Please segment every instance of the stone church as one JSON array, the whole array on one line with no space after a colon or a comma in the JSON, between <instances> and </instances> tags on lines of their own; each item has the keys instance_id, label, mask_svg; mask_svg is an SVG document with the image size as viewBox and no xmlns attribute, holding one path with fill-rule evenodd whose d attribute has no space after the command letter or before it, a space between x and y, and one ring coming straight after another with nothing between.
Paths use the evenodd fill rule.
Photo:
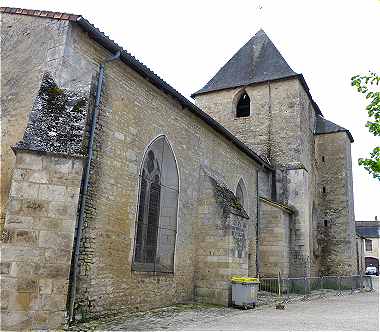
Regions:
<instances>
[{"instance_id":1,"label":"stone church","mask_svg":"<svg viewBox=\"0 0 380 332\"><path fill-rule=\"evenodd\" d=\"M124 310L135 311L189 301L229 305L230 276L289 276L346 275L357 273L351 157L352 136L348 130L327 120L311 95L304 77L293 71L264 31L260 30L225 64L205 86L192 95L194 102L190 101L94 26L82 16L63 13L2 7L1 14L1 272L2 329L55 328L68 319L85 319Z\"/></svg>"}]
</instances>

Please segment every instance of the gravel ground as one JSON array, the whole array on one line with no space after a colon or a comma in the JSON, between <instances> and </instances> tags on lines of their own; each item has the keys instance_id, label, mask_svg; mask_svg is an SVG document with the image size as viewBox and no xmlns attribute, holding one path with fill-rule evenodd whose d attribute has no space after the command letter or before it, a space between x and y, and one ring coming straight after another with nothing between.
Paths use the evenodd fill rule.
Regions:
<instances>
[{"instance_id":1,"label":"gravel ground","mask_svg":"<svg viewBox=\"0 0 380 332\"><path fill-rule=\"evenodd\" d=\"M350 294L349 292L337 296L333 292L323 297L315 296L308 300L294 299L294 302L286 304L285 310L276 310L273 303L266 305L262 305L255 309L244 311L237 309L195 304L179 305L140 313L120 315L116 317L111 317L82 324L72 327L71 331L118 331L181 330L275 330L279 331L290 330L358 330L364 331L379 330L379 302L378 279L377 280L376 291Z\"/></svg>"}]
</instances>

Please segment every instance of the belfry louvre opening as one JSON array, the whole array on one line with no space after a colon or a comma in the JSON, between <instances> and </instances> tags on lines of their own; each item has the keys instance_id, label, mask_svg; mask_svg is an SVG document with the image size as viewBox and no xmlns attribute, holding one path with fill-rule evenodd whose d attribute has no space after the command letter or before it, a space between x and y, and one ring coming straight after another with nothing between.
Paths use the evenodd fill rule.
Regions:
<instances>
[{"instance_id":1,"label":"belfry louvre opening","mask_svg":"<svg viewBox=\"0 0 380 332\"><path fill-rule=\"evenodd\" d=\"M144 156L139 177L139 199L136 226L134 254L132 269L136 271L170 273L174 273L174 263L175 245L177 229L177 217L179 180L176 162L172 150L164 136L160 136L153 142L149 146Z\"/></svg>"}]
</instances>

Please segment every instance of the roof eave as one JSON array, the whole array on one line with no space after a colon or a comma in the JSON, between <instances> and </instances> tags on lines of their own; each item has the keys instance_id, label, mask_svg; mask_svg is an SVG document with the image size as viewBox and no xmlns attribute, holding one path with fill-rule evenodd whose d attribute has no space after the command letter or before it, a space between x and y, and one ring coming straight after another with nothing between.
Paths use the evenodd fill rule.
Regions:
<instances>
[{"instance_id":1,"label":"roof eave","mask_svg":"<svg viewBox=\"0 0 380 332\"><path fill-rule=\"evenodd\" d=\"M346 133L351 143L355 142L354 141L354 139L352 135L349 130L345 129L341 129L343 130L332 131L330 132L326 132L314 133L314 135L322 135L333 134L337 133L344 132Z\"/></svg>"},{"instance_id":2,"label":"roof eave","mask_svg":"<svg viewBox=\"0 0 380 332\"><path fill-rule=\"evenodd\" d=\"M93 26L89 21L80 16L75 22L85 31L88 32L91 38L92 38L105 48L112 53L116 53L117 51L121 51L120 59L129 66L154 85L165 93L170 95L176 99L184 108L186 108L204 121L211 127L216 130L247 155L264 167L272 171L275 169L272 166L250 149L225 128L182 95L145 66L127 52L121 48L118 44L111 40L98 29Z\"/></svg>"}]
</instances>

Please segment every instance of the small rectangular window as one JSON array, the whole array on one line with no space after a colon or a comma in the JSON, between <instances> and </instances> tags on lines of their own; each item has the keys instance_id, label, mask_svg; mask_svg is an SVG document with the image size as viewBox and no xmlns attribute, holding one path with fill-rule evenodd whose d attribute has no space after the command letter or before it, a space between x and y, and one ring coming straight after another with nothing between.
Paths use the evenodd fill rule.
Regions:
<instances>
[{"instance_id":1,"label":"small rectangular window","mask_svg":"<svg viewBox=\"0 0 380 332\"><path fill-rule=\"evenodd\" d=\"M325 162L325 158L326 157L322 156L322 162Z\"/></svg>"},{"instance_id":2,"label":"small rectangular window","mask_svg":"<svg viewBox=\"0 0 380 332\"><path fill-rule=\"evenodd\" d=\"M328 221L326 220L324 220L324 226L327 227L328 223Z\"/></svg>"},{"instance_id":3,"label":"small rectangular window","mask_svg":"<svg viewBox=\"0 0 380 332\"><path fill-rule=\"evenodd\" d=\"M366 251L372 251L372 240L366 239L365 242L365 247Z\"/></svg>"},{"instance_id":4,"label":"small rectangular window","mask_svg":"<svg viewBox=\"0 0 380 332\"><path fill-rule=\"evenodd\" d=\"M322 191L324 193L326 193L326 188L327 187L323 186Z\"/></svg>"}]
</instances>

